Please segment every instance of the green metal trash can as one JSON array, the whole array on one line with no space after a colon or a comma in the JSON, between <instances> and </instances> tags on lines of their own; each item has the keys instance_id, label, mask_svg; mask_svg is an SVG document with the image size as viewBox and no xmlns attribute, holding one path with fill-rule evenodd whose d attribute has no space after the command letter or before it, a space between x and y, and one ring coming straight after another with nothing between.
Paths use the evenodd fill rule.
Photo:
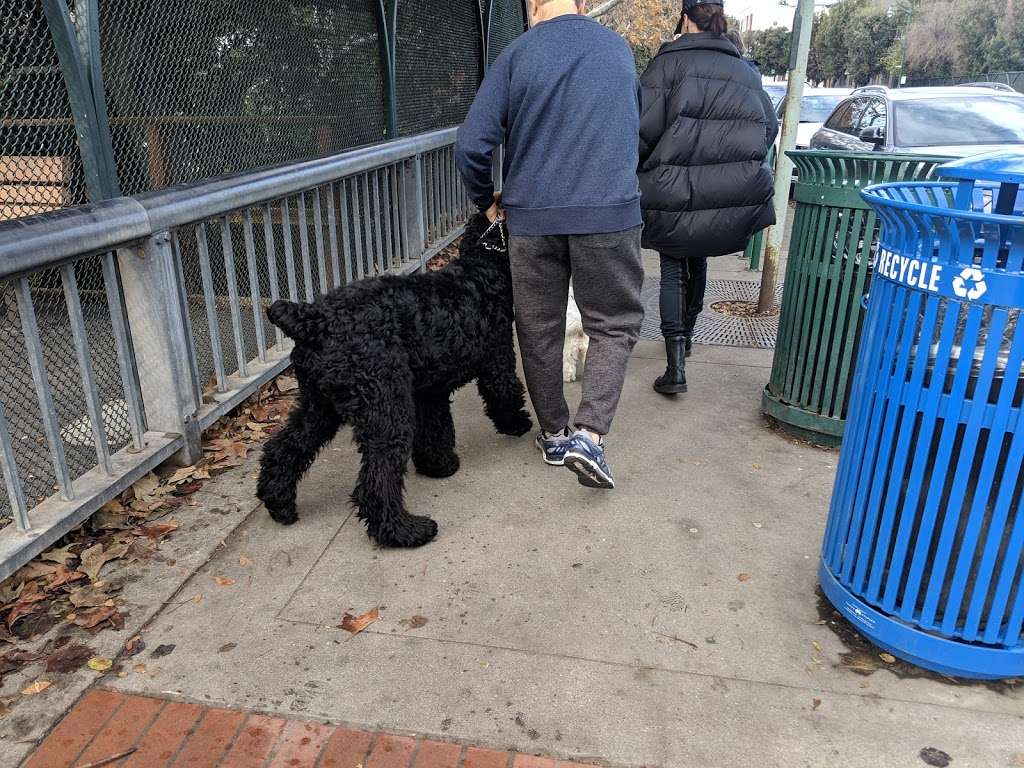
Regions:
<instances>
[{"instance_id":1,"label":"green metal trash can","mask_svg":"<svg viewBox=\"0 0 1024 768\"><path fill-rule=\"evenodd\" d=\"M862 187L885 182L931 179L936 166L949 158L879 153L854 153L814 150L789 151L799 173L794 194L796 207L786 269L778 336L770 381L762 397L762 411L789 433L823 446L836 447L842 439L851 378L878 232L877 216L860 197Z\"/></svg>"}]
</instances>

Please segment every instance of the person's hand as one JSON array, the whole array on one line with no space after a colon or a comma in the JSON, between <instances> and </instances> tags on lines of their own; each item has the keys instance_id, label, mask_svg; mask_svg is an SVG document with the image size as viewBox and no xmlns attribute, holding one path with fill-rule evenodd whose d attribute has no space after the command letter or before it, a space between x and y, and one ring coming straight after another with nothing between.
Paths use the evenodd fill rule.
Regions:
<instances>
[{"instance_id":1,"label":"person's hand","mask_svg":"<svg viewBox=\"0 0 1024 768\"><path fill-rule=\"evenodd\" d=\"M485 213L490 223L494 223L499 218L504 218L504 212L501 206L501 192L494 193L494 201L491 206L487 209Z\"/></svg>"}]
</instances>

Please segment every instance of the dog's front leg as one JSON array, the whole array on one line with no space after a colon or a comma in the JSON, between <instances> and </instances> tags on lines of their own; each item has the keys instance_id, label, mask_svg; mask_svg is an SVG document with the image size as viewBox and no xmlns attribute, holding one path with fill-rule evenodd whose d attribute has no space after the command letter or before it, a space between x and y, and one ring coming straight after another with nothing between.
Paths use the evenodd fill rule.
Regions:
<instances>
[{"instance_id":1,"label":"dog's front leg","mask_svg":"<svg viewBox=\"0 0 1024 768\"><path fill-rule=\"evenodd\" d=\"M417 471L422 475L433 478L445 478L455 474L460 466L460 460L455 451L455 434L451 411L450 392L446 391L417 392L414 397L416 423L412 458Z\"/></svg>"},{"instance_id":2,"label":"dog's front leg","mask_svg":"<svg viewBox=\"0 0 1024 768\"><path fill-rule=\"evenodd\" d=\"M257 494L274 520L282 524L289 525L297 521L298 516L295 502L298 482L311 465L319 450L334 437L342 421L333 408L318 397L301 391L299 401L282 430L268 441L261 458Z\"/></svg>"},{"instance_id":3,"label":"dog's front leg","mask_svg":"<svg viewBox=\"0 0 1024 768\"><path fill-rule=\"evenodd\" d=\"M517 375L515 353L511 341L511 328L507 335L507 343L501 343L478 377L477 381L479 393L484 401L486 414L494 424L499 433L517 437L525 434L533 428L533 421L525 408L525 390Z\"/></svg>"},{"instance_id":4,"label":"dog's front leg","mask_svg":"<svg viewBox=\"0 0 1024 768\"><path fill-rule=\"evenodd\" d=\"M361 398L362 404L354 418L354 437L362 457L361 469L352 497L358 515L366 524L368 533L379 545L387 547L416 547L426 544L436 536L437 526L431 518L408 514L404 504L404 477L413 446L415 418L411 387L403 382L376 380L369 385Z\"/></svg>"}]
</instances>

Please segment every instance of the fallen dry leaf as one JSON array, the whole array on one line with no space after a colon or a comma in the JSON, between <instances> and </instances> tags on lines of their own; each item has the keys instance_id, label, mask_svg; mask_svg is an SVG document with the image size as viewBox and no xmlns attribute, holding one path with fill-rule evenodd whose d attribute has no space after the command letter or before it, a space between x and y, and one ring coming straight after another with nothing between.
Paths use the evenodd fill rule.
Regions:
<instances>
[{"instance_id":1,"label":"fallen dry leaf","mask_svg":"<svg viewBox=\"0 0 1024 768\"><path fill-rule=\"evenodd\" d=\"M213 578L216 583L221 586L231 586L235 584L234 580L228 577L221 575L214 575Z\"/></svg>"},{"instance_id":2,"label":"fallen dry leaf","mask_svg":"<svg viewBox=\"0 0 1024 768\"><path fill-rule=\"evenodd\" d=\"M237 644L233 642L230 642L223 645L218 649L218 653L224 653L229 652L233 650L237 647Z\"/></svg>"},{"instance_id":3,"label":"fallen dry leaf","mask_svg":"<svg viewBox=\"0 0 1024 768\"><path fill-rule=\"evenodd\" d=\"M28 686L21 691L23 695L29 696L38 694L45 690L51 686L51 682L43 680L38 680Z\"/></svg>"},{"instance_id":4,"label":"fallen dry leaf","mask_svg":"<svg viewBox=\"0 0 1024 768\"><path fill-rule=\"evenodd\" d=\"M150 655L151 658L157 659L165 657L171 654L175 650L176 646L175 644L162 644L157 646Z\"/></svg>"},{"instance_id":5,"label":"fallen dry leaf","mask_svg":"<svg viewBox=\"0 0 1024 768\"><path fill-rule=\"evenodd\" d=\"M204 466L194 465L192 466L179 469L172 475L165 480L165 483L172 485L179 485L191 480L198 480L209 479L210 475L208 469Z\"/></svg>"},{"instance_id":6,"label":"fallen dry leaf","mask_svg":"<svg viewBox=\"0 0 1024 768\"><path fill-rule=\"evenodd\" d=\"M896 662L896 658L892 655L884 652L879 654L880 659L887 664L892 664Z\"/></svg>"},{"instance_id":7,"label":"fallen dry leaf","mask_svg":"<svg viewBox=\"0 0 1024 768\"><path fill-rule=\"evenodd\" d=\"M59 564L41 562L38 559L30 562L17 571L12 579L17 582L27 582L42 577L48 578L60 568Z\"/></svg>"},{"instance_id":8,"label":"fallen dry leaf","mask_svg":"<svg viewBox=\"0 0 1024 768\"><path fill-rule=\"evenodd\" d=\"M23 589L16 603L11 607L6 623L9 630L19 619L42 610L45 606L39 604L48 598L47 594L41 590L37 582L29 582Z\"/></svg>"},{"instance_id":9,"label":"fallen dry leaf","mask_svg":"<svg viewBox=\"0 0 1024 768\"><path fill-rule=\"evenodd\" d=\"M409 629L417 629L426 625L429 621L426 617L419 615L415 615L407 619L402 619L399 623Z\"/></svg>"},{"instance_id":10,"label":"fallen dry leaf","mask_svg":"<svg viewBox=\"0 0 1024 768\"><path fill-rule=\"evenodd\" d=\"M821 706L822 702L823 701L819 698L816 698L812 699L812 709L816 710Z\"/></svg>"},{"instance_id":11,"label":"fallen dry leaf","mask_svg":"<svg viewBox=\"0 0 1024 768\"><path fill-rule=\"evenodd\" d=\"M114 543L105 549L101 542L94 545L83 552L81 556L81 563L78 569L89 577L90 581L97 581L101 570L104 564L112 560L119 559L126 554L129 549L129 543Z\"/></svg>"},{"instance_id":12,"label":"fallen dry leaf","mask_svg":"<svg viewBox=\"0 0 1024 768\"><path fill-rule=\"evenodd\" d=\"M133 666L133 671L138 674L142 674L146 673L146 664L138 664Z\"/></svg>"},{"instance_id":13,"label":"fallen dry leaf","mask_svg":"<svg viewBox=\"0 0 1024 768\"><path fill-rule=\"evenodd\" d=\"M104 672L110 669L114 665L111 659L100 657L93 657L87 662L87 666L91 669L98 672Z\"/></svg>"},{"instance_id":14,"label":"fallen dry leaf","mask_svg":"<svg viewBox=\"0 0 1024 768\"><path fill-rule=\"evenodd\" d=\"M87 578L85 574L75 570L70 570L61 564L55 573L51 575L50 580L47 582L46 589L51 591L66 584Z\"/></svg>"},{"instance_id":15,"label":"fallen dry leaf","mask_svg":"<svg viewBox=\"0 0 1024 768\"><path fill-rule=\"evenodd\" d=\"M283 394L294 391L298 388L299 384L296 378L289 376L279 376L276 380L276 386L279 392Z\"/></svg>"},{"instance_id":16,"label":"fallen dry leaf","mask_svg":"<svg viewBox=\"0 0 1024 768\"><path fill-rule=\"evenodd\" d=\"M48 673L69 673L78 669L93 657L94 649L79 643L70 643L53 652L47 659L45 668Z\"/></svg>"},{"instance_id":17,"label":"fallen dry leaf","mask_svg":"<svg viewBox=\"0 0 1024 768\"><path fill-rule=\"evenodd\" d=\"M119 582L98 581L93 584L73 590L69 596L70 601L75 608L90 608L103 605L112 598L112 594L120 590L123 585Z\"/></svg>"},{"instance_id":18,"label":"fallen dry leaf","mask_svg":"<svg viewBox=\"0 0 1024 768\"><path fill-rule=\"evenodd\" d=\"M244 566L248 566L252 564L252 560L244 555L239 556L239 565Z\"/></svg>"},{"instance_id":19,"label":"fallen dry leaf","mask_svg":"<svg viewBox=\"0 0 1024 768\"><path fill-rule=\"evenodd\" d=\"M108 620L117 627L120 624L123 628L123 617L119 622L116 617L120 616L116 605L102 605L73 615L72 623L82 628L91 629Z\"/></svg>"},{"instance_id":20,"label":"fallen dry leaf","mask_svg":"<svg viewBox=\"0 0 1024 768\"><path fill-rule=\"evenodd\" d=\"M823 651L822 647L818 641L812 641L812 644L815 649L818 653L823 653Z\"/></svg>"},{"instance_id":21,"label":"fallen dry leaf","mask_svg":"<svg viewBox=\"0 0 1024 768\"><path fill-rule=\"evenodd\" d=\"M180 528L180 523L174 520L164 523L141 526L134 529L138 534L147 538L155 540L159 540Z\"/></svg>"},{"instance_id":22,"label":"fallen dry leaf","mask_svg":"<svg viewBox=\"0 0 1024 768\"><path fill-rule=\"evenodd\" d=\"M4 701L0 700L0 719L4 718L11 710L10 704Z\"/></svg>"},{"instance_id":23,"label":"fallen dry leaf","mask_svg":"<svg viewBox=\"0 0 1024 768\"><path fill-rule=\"evenodd\" d=\"M342 622L338 627L353 634L358 634L371 624L379 619L379 608L375 607L360 616L354 616L348 613L343 616Z\"/></svg>"},{"instance_id":24,"label":"fallen dry leaf","mask_svg":"<svg viewBox=\"0 0 1024 768\"><path fill-rule=\"evenodd\" d=\"M752 578L751 574L747 573L738 573L737 578L740 582L744 582L748 581Z\"/></svg>"},{"instance_id":25,"label":"fallen dry leaf","mask_svg":"<svg viewBox=\"0 0 1024 768\"><path fill-rule=\"evenodd\" d=\"M78 556L70 551L73 544L60 548L53 548L41 554L40 559L60 564L61 565L67 565L68 561Z\"/></svg>"},{"instance_id":26,"label":"fallen dry leaf","mask_svg":"<svg viewBox=\"0 0 1024 768\"><path fill-rule=\"evenodd\" d=\"M173 489L162 484L160 479L156 474L151 472L136 482L132 487L136 501L145 502L156 500L171 493Z\"/></svg>"}]
</instances>

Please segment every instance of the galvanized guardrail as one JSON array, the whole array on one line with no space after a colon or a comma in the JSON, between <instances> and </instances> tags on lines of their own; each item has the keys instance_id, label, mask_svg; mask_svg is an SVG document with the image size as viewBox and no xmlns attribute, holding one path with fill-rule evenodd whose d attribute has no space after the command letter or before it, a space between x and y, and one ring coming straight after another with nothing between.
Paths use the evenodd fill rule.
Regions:
<instances>
[{"instance_id":1,"label":"galvanized guardrail","mask_svg":"<svg viewBox=\"0 0 1024 768\"><path fill-rule=\"evenodd\" d=\"M290 343L264 321L264 308L276 299L311 300L333 288L372 274L414 271L457 237L472 206L454 168L454 127L315 160L0 223L0 341L7 345L0 391L0 461L11 523L0 531L0 578L6 577L161 462L173 456L190 465L201 458L201 432L288 366Z\"/></svg>"}]
</instances>

